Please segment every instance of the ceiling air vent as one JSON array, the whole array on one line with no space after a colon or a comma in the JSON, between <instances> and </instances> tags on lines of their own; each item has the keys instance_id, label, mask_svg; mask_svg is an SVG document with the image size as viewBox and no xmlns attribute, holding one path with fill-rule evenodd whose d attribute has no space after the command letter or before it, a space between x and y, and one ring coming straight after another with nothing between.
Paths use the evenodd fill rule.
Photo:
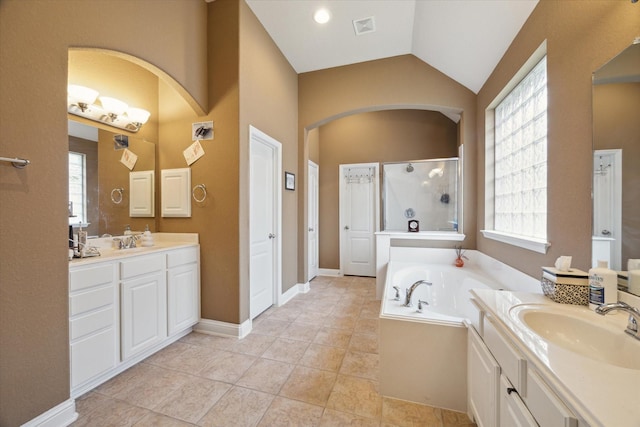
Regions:
<instances>
[{"instance_id":1,"label":"ceiling air vent","mask_svg":"<svg viewBox=\"0 0 640 427\"><path fill-rule=\"evenodd\" d=\"M353 20L354 31L357 36L361 35L374 32L376 30L375 23L375 19L372 15L372 17L362 18L364 19Z\"/></svg>"}]
</instances>

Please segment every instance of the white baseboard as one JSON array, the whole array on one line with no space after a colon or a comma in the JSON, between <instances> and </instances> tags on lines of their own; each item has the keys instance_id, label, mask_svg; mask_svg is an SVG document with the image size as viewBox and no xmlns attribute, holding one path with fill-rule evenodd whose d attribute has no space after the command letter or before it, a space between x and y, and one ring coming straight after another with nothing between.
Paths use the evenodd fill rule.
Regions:
<instances>
[{"instance_id":1,"label":"white baseboard","mask_svg":"<svg viewBox=\"0 0 640 427\"><path fill-rule=\"evenodd\" d=\"M342 275L339 269L328 269L320 268L318 271L318 275L327 276L335 276L337 277L342 276Z\"/></svg>"},{"instance_id":2,"label":"white baseboard","mask_svg":"<svg viewBox=\"0 0 640 427\"><path fill-rule=\"evenodd\" d=\"M305 282L307 283L300 283L297 285L298 289L298 292L303 294L309 292L310 290L310 286L309 282Z\"/></svg>"},{"instance_id":3,"label":"white baseboard","mask_svg":"<svg viewBox=\"0 0 640 427\"><path fill-rule=\"evenodd\" d=\"M277 306L283 306L293 298L299 293L299 290L298 285L294 285L286 291L279 297L277 302Z\"/></svg>"},{"instance_id":4,"label":"white baseboard","mask_svg":"<svg viewBox=\"0 0 640 427\"><path fill-rule=\"evenodd\" d=\"M44 413L22 425L22 427L55 427L68 426L74 422L78 417L75 408L75 399L68 399Z\"/></svg>"},{"instance_id":5,"label":"white baseboard","mask_svg":"<svg viewBox=\"0 0 640 427\"><path fill-rule=\"evenodd\" d=\"M195 331L209 334L236 338L240 339L245 337L252 331L252 322L250 318L241 324L237 324L207 319L201 319L199 323L194 328Z\"/></svg>"}]
</instances>

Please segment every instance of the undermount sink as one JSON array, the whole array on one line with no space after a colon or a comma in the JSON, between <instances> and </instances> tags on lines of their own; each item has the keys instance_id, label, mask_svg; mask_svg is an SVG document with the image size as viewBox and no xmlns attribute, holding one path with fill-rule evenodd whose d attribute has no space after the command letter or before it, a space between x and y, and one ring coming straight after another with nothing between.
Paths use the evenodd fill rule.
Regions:
<instances>
[{"instance_id":1,"label":"undermount sink","mask_svg":"<svg viewBox=\"0 0 640 427\"><path fill-rule=\"evenodd\" d=\"M623 313L615 314L616 319L625 319L615 322L611 322L585 307L573 306L554 306L543 304L525 304L515 306L509 310L511 318L547 342L591 359L624 368L640 370L640 340L635 339L624 332L627 316Z\"/></svg>"}]
</instances>

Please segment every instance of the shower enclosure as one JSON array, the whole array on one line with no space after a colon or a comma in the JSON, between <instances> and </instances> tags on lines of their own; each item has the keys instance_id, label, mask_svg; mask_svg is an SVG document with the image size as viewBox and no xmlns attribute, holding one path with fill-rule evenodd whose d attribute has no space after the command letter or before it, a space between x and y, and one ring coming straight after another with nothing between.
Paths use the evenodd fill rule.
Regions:
<instances>
[{"instance_id":1,"label":"shower enclosure","mask_svg":"<svg viewBox=\"0 0 640 427\"><path fill-rule=\"evenodd\" d=\"M459 185L458 158L447 158L443 159L435 159L388 163L383 163L383 230L388 231L408 231L408 222L416 219L419 223L419 231L458 231L458 197Z\"/></svg>"}]
</instances>

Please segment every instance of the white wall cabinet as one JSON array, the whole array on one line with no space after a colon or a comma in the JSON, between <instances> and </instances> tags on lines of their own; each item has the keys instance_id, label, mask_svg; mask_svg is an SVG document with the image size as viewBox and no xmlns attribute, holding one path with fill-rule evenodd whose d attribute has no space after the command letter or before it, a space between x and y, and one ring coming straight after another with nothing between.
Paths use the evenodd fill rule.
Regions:
<instances>
[{"instance_id":1,"label":"white wall cabinet","mask_svg":"<svg viewBox=\"0 0 640 427\"><path fill-rule=\"evenodd\" d=\"M163 169L161 172L161 210L162 217L191 217L191 168L181 168L179 169Z\"/></svg>"},{"instance_id":2,"label":"white wall cabinet","mask_svg":"<svg viewBox=\"0 0 640 427\"><path fill-rule=\"evenodd\" d=\"M468 390L469 414L475 421L479 427L512 427L516 426L567 427L579 427L578 419L559 396L555 394L512 342L501 332L502 328L495 319L480 310L477 304L473 304L479 311L477 318L479 322L469 326L468 331Z\"/></svg>"},{"instance_id":3,"label":"white wall cabinet","mask_svg":"<svg viewBox=\"0 0 640 427\"><path fill-rule=\"evenodd\" d=\"M199 246L195 245L176 249L157 250L150 254L133 255L123 259L70 267L70 336L71 398L80 396L191 331L191 327L198 322L200 301Z\"/></svg>"},{"instance_id":4,"label":"white wall cabinet","mask_svg":"<svg viewBox=\"0 0 640 427\"><path fill-rule=\"evenodd\" d=\"M130 172L129 185L130 192L129 209L129 213L130 217L154 217L155 207L155 172L152 170L146 171Z\"/></svg>"}]
</instances>

